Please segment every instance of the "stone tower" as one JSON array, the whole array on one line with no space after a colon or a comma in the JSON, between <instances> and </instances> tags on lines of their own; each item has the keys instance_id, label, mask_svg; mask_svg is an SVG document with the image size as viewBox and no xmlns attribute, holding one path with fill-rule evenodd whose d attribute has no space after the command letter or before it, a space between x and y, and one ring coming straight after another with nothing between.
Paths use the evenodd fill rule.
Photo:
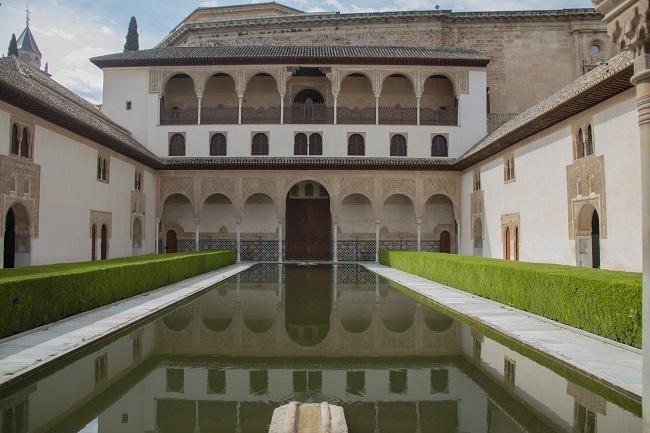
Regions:
<instances>
[{"instance_id":1,"label":"stone tower","mask_svg":"<svg viewBox=\"0 0 650 433\"><path fill-rule=\"evenodd\" d=\"M28 64L38 69L41 68L42 55L37 45L29 26L30 22L29 14L29 10L27 9L26 23L26 27L20 35L17 41L19 58Z\"/></svg>"}]
</instances>

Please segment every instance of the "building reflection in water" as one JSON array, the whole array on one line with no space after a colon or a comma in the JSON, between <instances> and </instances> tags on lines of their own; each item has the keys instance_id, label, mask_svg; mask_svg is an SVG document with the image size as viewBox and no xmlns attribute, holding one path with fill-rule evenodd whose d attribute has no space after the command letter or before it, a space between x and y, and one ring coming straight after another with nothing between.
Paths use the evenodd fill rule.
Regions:
<instances>
[{"instance_id":1,"label":"building reflection in water","mask_svg":"<svg viewBox=\"0 0 650 433\"><path fill-rule=\"evenodd\" d=\"M351 433L461 433L569 432L598 433L641 432L641 419L617 405L434 310L421 305L369 271L349 264L331 267L260 265L219 285L201 297L106 344L89 348L84 355L0 396L1 433L47 431L196 433L217 432L266 433L274 408L289 401L317 402L326 401L343 405Z\"/></svg>"}]
</instances>

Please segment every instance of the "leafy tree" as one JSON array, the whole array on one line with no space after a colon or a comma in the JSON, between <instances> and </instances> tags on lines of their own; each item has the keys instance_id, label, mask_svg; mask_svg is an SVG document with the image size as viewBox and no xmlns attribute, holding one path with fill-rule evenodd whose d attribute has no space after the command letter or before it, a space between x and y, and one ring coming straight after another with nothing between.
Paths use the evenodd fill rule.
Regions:
<instances>
[{"instance_id":1,"label":"leafy tree","mask_svg":"<svg viewBox=\"0 0 650 433\"><path fill-rule=\"evenodd\" d=\"M18 56L18 47L16 37L13 33L9 44L8 53L9 56L13 55L14 56Z\"/></svg>"},{"instance_id":2,"label":"leafy tree","mask_svg":"<svg viewBox=\"0 0 650 433\"><path fill-rule=\"evenodd\" d=\"M139 51L139 36L137 28L137 22L134 16L130 20L128 30L126 37L126 42L124 46L124 52L135 51Z\"/></svg>"}]
</instances>

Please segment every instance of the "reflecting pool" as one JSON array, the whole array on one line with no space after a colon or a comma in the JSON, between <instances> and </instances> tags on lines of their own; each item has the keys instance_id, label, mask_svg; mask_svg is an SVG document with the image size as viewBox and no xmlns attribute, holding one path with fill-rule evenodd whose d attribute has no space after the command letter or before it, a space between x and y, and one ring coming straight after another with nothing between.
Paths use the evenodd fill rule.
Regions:
<instances>
[{"instance_id":1,"label":"reflecting pool","mask_svg":"<svg viewBox=\"0 0 650 433\"><path fill-rule=\"evenodd\" d=\"M500 433L539 432L586 433L641 433L640 405L577 374L564 371L542 357L526 358L526 352L501 338L480 333L474 324L451 318L403 293L396 285L357 265L317 266L258 265L215 286L203 294L97 345L11 388L0 391L0 433L31 432L266 433L274 408L291 401L310 402L326 401L343 406L350 433Z\"/></svg>"}]
</instances>

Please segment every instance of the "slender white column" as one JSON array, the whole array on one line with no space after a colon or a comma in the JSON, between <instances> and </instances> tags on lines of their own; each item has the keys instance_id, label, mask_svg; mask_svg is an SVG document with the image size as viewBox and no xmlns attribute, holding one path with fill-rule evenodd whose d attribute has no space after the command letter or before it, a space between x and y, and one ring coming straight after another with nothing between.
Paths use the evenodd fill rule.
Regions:
<instances>
[{"instance_id":1,"label":"slender white column","mask_svg":"<svg viewBox=\"0 0 650 433\"><path fill-rule=\"evenodd\" d=\"M379 260L379 253L380 233L380 222L376 220L375 229L375 242L376 244L375 246L376 260L375 260L378 264Z\"/></svg>"},{"instance_id":2,"label":"slender white column","mask_svg":"<svg viewBox=\"0 0 650 433\"><path fill-rule=\"evenodd\" d=\"M159 252L159 246L160 226L160 222L161 222L160 218L156 218L155 221L155 246L154 250L157 255Z\"/></svg>"},{"instance_id":3,"label":"slender white column","mask_svg":"<svg viewBox=\"0 0 650 433\"><path fill-rule=\"evenodd\" d=\"M284 123L284 94L281 94L280 97L280 124L283 125Z\"/></svg>"},{"instance_id":4,"label":"slender white column","mask_svg":"<svg viewBox=\"0 0 650 433\"><path fill-rule=\"evenodd\" d=\"M337 123L337 113L338 109L337 100L338 99L336 93L333 97L334 110L333 115L333 124L336 125Z\"/></svg>"},{"instance_id":5,"label":"slender white column","mask_svg":"<svg viewBox=\"0 0 650 433\"><path fill-rule=\"evenodd\" d=\"M237 258L237 262L238 264L241 260L241 239L240 224L238 221L236 224L236 242Z\"/></svg>"},{"instance_id":6,"label":"slender white column","mask_svg":"<svg viewBox=\"0 0 650 433\"><path fill-rule=\"evenodd\" d=\"M238 99L238 124L242 125L242 112L243 96L239 96Z\"/></svg>"},{"instance_id":7,"label":"slender white column","mask_svg":"<svg viewBox=\"0 0 650 433\"><path fill-rule=\"evenodd\" d=\"M283 226L282 222L278 222L278 262L282 262L283 260L282 248L283 230Z\"/></svg>"},{"instance_id":8,"label":"slender white column","mask_svg":"<svg viewBox=\"0 0 650 433\"><path fill-rule=\"evenodd\" d=\"M420 220L418 220L417 223L417 251L421 251L421 224L422 224Z\"/></svg>"},{"instance_id":9,"label":"slender white column","mask_svg":"<svg viewBox=\"0 0 650 433\"><path fill-rule=\"evenodd\" d=\"M422 97L418 96L416 98L416 115L417 117L416 124L419 126L421 122L420 111L421 98Z\"/></svg>"},{"instance_id":10,"label":"slender white column","mask_svg":"<svg viewBox=\"0 0 650 433\"><path fill-rule=\"evenodd\" d=\"M337 241L337 223L333 222L332 232L333 246L333 261L336 262L338 261L337 246L338 242Z\"/></svg>"},{"instance_id":11,"label":"slender white column","mask_svg":"<svg viewBox=\"0 0 650 433\"><path fill-rule=\"evenodd\" d=\"M198 251L199 251L200 247L199 243L200 233L200 226L198 221L196 221L195 224L195 250Z\"/></svg>"},{"instance_id":12,"label":"slender white column","mask_svg":"<svg viewBox=\"0 0 650 433\"><path fill-rule=\"evenodd\" d=\"M198 108L197 112L198 116L197 124L200 125L201 123L202 104L202 97L198 97Z\"/></svg>"},{"instance_id":13,"label":"slender white column","mask_svg":"<svg viewBox=\"0 0 650 433\"><path fill-rule=\"evenodd\" d=\"M375 96L376 101L375 102L375 111L376 125L379 125L379 96Z\"/></svg>"}]
</instances>

